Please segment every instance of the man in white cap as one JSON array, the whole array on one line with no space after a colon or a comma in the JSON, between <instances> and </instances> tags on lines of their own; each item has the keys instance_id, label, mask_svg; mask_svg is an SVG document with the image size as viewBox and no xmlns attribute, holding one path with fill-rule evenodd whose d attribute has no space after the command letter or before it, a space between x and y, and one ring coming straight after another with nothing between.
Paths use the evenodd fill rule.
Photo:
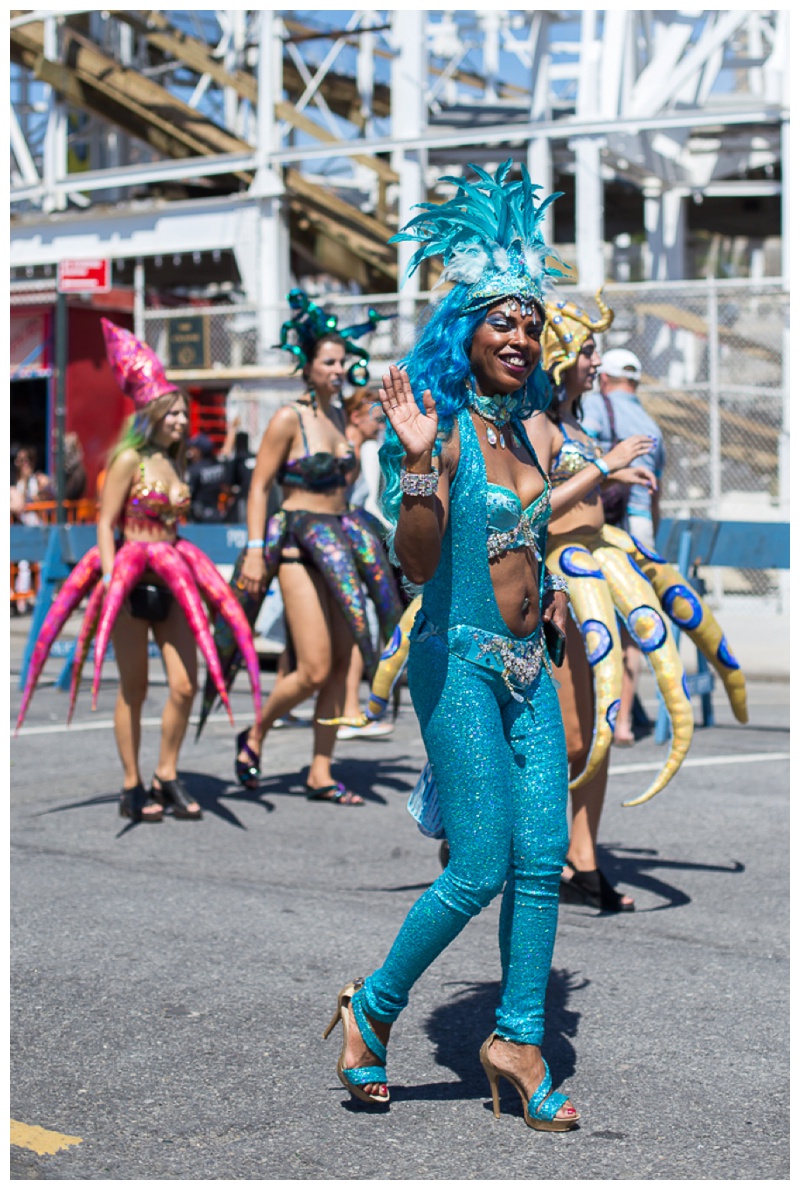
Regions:
<instances>
[{"instance_id":1,"label":"man in white cap","mask_svg":"<svg viewBox=\"0 0 800 1190\"><path fill-rule=\"evenodd\" d=\"M653 450L637 460L637 464L652 470L659 480L665 465L663 437L657 424L644 409L636 394L642 374L641 361L631 350L615 347L602 356L598 380L600 391L587 394L582 399L583 411L582 426L593 438L598 439L605 453L616 442L635 434L648 434L653 442ZM604 499L606 522L623 527L638 541L652 550L659 520L658 491L652 493L643 485L610 489ZM634 698L642 660L640 652L623 629L624 661L623 683L620 707L615 727L614 742L620 746L634 743L632 727Z\"/></svg>"},{"instance_id":2,"label":"man in white cap","mask_svg":"<svg viewBox=\"0 0 800 1190\"><path fill-rule=\"evenodd\" d=\"M586 394L582 400L583 410L582 427L608 451L615 442L636 434L648 434L653 440L653 451L637 459L637 464L647 468L660 478L665 462L663 437L657 424L644 409L636 395L642 372L640 360L632 351L616 347L603 354L599 370L599 391ZM631 485L626 502L617 515L605 518L619 524L645 545L652 549L658 524L658 492L651 494L643 485Z\"/></svg>"}]
</instances>

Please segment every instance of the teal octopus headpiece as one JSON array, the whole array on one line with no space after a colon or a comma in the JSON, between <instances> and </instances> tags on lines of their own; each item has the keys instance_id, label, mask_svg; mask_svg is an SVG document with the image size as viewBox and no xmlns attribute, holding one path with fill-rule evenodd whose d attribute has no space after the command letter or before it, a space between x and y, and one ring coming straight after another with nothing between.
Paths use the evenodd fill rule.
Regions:
<instances>
[{"instance_id":1,"label":"teal octopus headpiece","mask_svg":"<svg viewBox=\"0 0 800 1190\"><path fill-rule=\"evenodd\" d=\"M476 165L471 165L479 180L470 182L462 178L444 176L439 180L457 186L457 195L442 204L426 203L417 204L423 213L413 218L388 242L415 241L422 244L409 263L406 275L410 277L424 260L434 256L442 256L444 269L439 282L461 283L467 288L463 310L476 311L505 297L516 297L523 306L535 301L543 308L551 277L565 276L566 271L545 262L548 256L558 263L559 257L543 240L542 225L545 210L562 192L551 195L537 206L535 193L542 188L533 183L525 166L521 165L521 181L507 180L514 161L510 158L498 168L494 176Z\"/></svg>"},{"instance_id":2,"label":"teal octopus headpiece","mask_svg":"<svg viewBox=\"0 0 800 1190\"><path fill-rule=\"evenodd\" d=\"M353 341L375 329L379 322L391 316L380 314L371 306L366 313L369 321L344 328L339 328L337 316L326 312L308 297L304 291L294 287L286 297L293 314L282 326L280 334L280 347L294 355L297 361L295 371L305 366L313 356L315 343L326 334L335 334L343 340L347 354L355 354L358 358L347 371L349 382L358 387L366 385L369 379L368 367L369 353Z\"/></svg>"}]
</instances>

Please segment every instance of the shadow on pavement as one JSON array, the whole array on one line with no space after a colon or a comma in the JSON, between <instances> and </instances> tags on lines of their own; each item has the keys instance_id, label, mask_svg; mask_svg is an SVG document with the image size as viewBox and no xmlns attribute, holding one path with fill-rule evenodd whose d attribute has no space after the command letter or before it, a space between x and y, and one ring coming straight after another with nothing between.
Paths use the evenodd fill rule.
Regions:
<instances>
[{"instance_id":1,"label":"shadow on pavement","mask_svg":"<svg viewBox=\"0 0 800 1190\"><path fill-rule=\"evenodd\" d=\"M272 789L249 791L211 776L180 770L179 775L185 783L190 796L197 800L205 814L214 813L231 824L241 829L246 829L229 807L222 804L221 799L252 803L259 802L269 814L276 807L262 795L276 791ZM62 804L41 812L37 818L98 805L117 806L119 802L119 793L92 796L81 800ZM136 823L126 820L125 824L117 834L117 839L138 826L150 827L158 824L143 822ZM167 813L165 819L172 816Z\"/></svg>"},{"instance_id":2,"label":"shadow on pavement","mask_svg":"<svg viewBox=\"0 0 800 1190\"><path fill-rule=\"evenodd\" d=\"M256 789L248 790L233 780L228 781L205 773L181 769L179 773L191 796L197 800L205 814L213 814L237 829L247 829L233 810L237 803L260 804L268 814L277 807L270 798L287 797L306 798L305 783L307 768L291 773L279 773L262 776ZM417 766L393 759L335 761L336 772L348 787L361 795L368 804L387 805L387 799L372 786L383 786L402 795L409 793L417 776ZM115 806L119 799L119 792L91 796L52 807L42 812L40 816L81 809L97 805ZM155 825L151 823L128 823L118 833L118 838L135 827Z\"/></svg>"},{"instance_id":3,"label":"shadow on pavement","mask_svg":"<svg viewBox=\"0 0 800 1190\"><path fill-rule=\"evenodd\" d=\"M392 1087L394 1101L430 1100L435 1101L485 1099L487 1110L491 1110L489 1087L478 1057L480 1047L495 1025L495 1013L500 993L499 981L463 986L445 1003L431 1013L426 1025L426 1033L435 1050L434 1057L437 1064L454 1072L460 1081L432 1081L423 1084ZM577 1034L580 1014L569 1006L571 996L589 985L589 981L565 970L553 969L550 975L546 998L547 1033L543 1051L551 1068L555 1088L574 1074L576 1064L573 1040ZM504 1111L520 1111L519 1096L504 1079L501 1083L501 1098Z\"/></svg>"},{"instance_id":4,"label":"shadow on pavement","mask_svg":"<svg viewBox=\"0 0 800 1190\"><path fill-rule=\"evenodd\" d=\"M629 849L616 844L598 846L598 863L613 886L620 884L630 886L633 896L637 888L662 898L663 903L647 909L636 908L636 914L647 913L682 907L690 903L692 899L676 886L652 874L656 870L674 872L703 871L735 876L744 872L745 865L735 860L727 864L698 863L686 860L663 859L655 849ZM593 909L589 911L596 916L607 915Z\"/></svg>"}]
</instances>

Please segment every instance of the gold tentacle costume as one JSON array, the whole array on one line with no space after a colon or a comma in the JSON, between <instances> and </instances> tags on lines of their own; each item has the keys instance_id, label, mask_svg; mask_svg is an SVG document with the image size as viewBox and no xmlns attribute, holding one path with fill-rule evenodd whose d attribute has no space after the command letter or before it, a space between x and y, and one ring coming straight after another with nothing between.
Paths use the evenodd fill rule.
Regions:
<instances>
[{"instance_id":1,"label":"gold tentacle costume","mask_svg":"<svg viewBox=\"0 0 800 1190\"><path fill-rule=\"evenodd\" d=\"M619 527L605 525L600 528L550 533L546 558L547 569L567 580L573 616L582 634L594 687L594 719L592 740L585 768L570 782L570 789L582 786L599 770L609 750L620 703L623 670L621 641L616 621L618 614L650 664L670 718L672 733L670 751L660 773L642 795L623 804L640 805L662 790L678 771L691 743L695 722L684 669L667 619L686 632L720 677L737 721L747 723L746 681L717 621L703 600L674 567ZM558 386L564 371L575 365L582 345L591 333L608 329L614 315L598 292L596 299L601 318L595 320L572 302L547 303L541 362ZM565 440L549 476L555 487L592 463L600 451L568 433L562 425Z\"/></svg>"}]
</instances>

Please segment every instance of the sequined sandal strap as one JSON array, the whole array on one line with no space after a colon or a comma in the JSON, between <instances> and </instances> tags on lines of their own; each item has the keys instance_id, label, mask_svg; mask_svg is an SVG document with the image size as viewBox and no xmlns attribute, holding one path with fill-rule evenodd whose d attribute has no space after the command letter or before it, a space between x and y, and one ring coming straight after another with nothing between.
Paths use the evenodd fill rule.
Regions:
<instances>
[{"instance_id":1,"label":"sequined sandal strap","mask_svg":"<svg viewBox=\"0 0 800 1190\"><path fill-rule=\"evenodd\" d=\"M359 991L350 999L357 1026L364 1042L375 1055L379 1062L385 1065L387 1054L386 1046L380 1040L375 1033L369 1022L362 1004L363 992ZM385 1070L382 1079L365 1081L385 1081Z\"/></svg>"},{"instance_id":2,"label":"sequined sandal strap","mask_svg":"<svg viewBox=\"0 0 800 1190\"><path fill-rule=\"evenodd\" d=\"M387 1080L385 1067L381 1066L366 1066L368 1067L350 1068L342 1068L342 1072L349 1082L357 1086L362 1086L370 1084L385 1084Z\"/></svg>"},{"instance_id":3,"label":"sequined sandal strap","mask_svg":"<svg viewBox=\"0 0 800 1190\"><path fill-rule=\"evenodd\" d=\"M530 1099L528 1106L529 1115L540 1120L552 1121L560 1110L568 1101L568 1097L560 1093L552 1093L552 1080L550 1070L545 1060L545 1076L539 1086Z\"/></svg>"}]
</instances>

